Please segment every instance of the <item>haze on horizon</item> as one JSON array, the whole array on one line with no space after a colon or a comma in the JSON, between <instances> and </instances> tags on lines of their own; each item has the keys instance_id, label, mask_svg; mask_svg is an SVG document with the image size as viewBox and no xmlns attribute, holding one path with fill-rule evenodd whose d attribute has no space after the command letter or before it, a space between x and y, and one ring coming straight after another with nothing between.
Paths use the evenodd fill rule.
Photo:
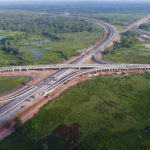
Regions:
<instances>
[{"instance_id":1,"label":"haze on horizon","mask_svg":"<svg viewBox=\"0 0 150 150\"><path fill-rule=\"evenodd\" d=\"M35 2L56 2L57 1L57 2L61 1L70 2L80 2L84 1L93 2L150 2L149 0L142 0L144 1L139 0L0 0L0 2L5 2L3 3L11 2L9 3L18 2L20 3L25 2L32 2L30 3Z\"/></svg>"}]
</instances>

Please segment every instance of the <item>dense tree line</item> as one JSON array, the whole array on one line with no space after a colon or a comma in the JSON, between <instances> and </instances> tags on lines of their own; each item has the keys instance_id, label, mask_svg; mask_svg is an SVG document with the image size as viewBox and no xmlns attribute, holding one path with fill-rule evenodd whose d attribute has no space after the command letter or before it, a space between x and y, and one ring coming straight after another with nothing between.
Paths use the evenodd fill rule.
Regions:
<instances>
[{"instance_id":1,"label":"dense tree line","mask_svg":"<svg viewBox=\"0 0 150 150\"><path fill-rule=\"evenodd\" d=\"M129 48L135 45L138 41L138 34L136 32L132 31L128 31L128 32L123 33L121 39L121 45L124 47L128 47Z\"/></svg>"},{"instance_id":2,"label":"dense tree line","mask_svg":"<svg viewBox=\"0 0 150 150\"><path fill-rule=\"evenodd\" d=\"M96 31L96 29L93 25L93 23L88 22L81 20L76 19L78 18L72 18L58 17L54 17L47 15L39 15L32 13L33 14L28 13L30 14L1 14L0 17L0 30L17 31L26 32L31 35L46 35L50 36L51 34L66 33L70 33L88 31Z\"/></svg>"},{"instance_id":3,"label":"dense tree line","mask_svg":"<svg viewBox=\"0 0 150 150\"><path fill-rule=\"evenodd\" d=\"M2 41L3 45L0 45L0 48L6 52L11 53L12 55L16 54L20 54L21 60L21 64L24 64L29 62L27 58L28 54L27 52L21 52L18 47L17 44L19 41L28 39L28 37L26 33L21 33L23 34L12 36L13 37L9 37L2 39Z\"/></svg>"},{"instance_id":4,"label":"dense tree line","mask_svg":"<svg viewBox=\"0 0 150 150\"><path fill-rule=\"evenodd\" d=\"M18 44L16 43L22 40L27 39L28 39L27 34L23 33L24 34L17 35L10 37L9 37L2 39L3 44L4 43L1 47L2 49L6 51L11 52L11 54L18 54L19 53L19 49L16 45Z\"/></svg>"}]
</instances>

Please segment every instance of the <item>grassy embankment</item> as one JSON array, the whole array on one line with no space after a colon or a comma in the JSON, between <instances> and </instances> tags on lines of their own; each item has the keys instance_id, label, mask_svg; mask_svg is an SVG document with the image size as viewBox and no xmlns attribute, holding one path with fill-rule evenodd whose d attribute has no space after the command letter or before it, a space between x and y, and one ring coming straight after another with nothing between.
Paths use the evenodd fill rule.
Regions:
<instances>
[{"instance_id":1,"label":"grassy embankment","mask_svg":"<svg viewBox=\"0 0 150 150\"><path fill-rule=\"evenodd\" d=\"M105 55L103 55L103 60L105 60L115 62L129 63L142 64L149 64L150 62L150 50L149 43L145 42L141 42L137 43L134 47L130 48L120 48L120 50L113 50L112 53L109 53ZM146 46L144 46L144 44L148 45L148 47Z\"/></svg>"},{"instance_id":2,"label":"grassy embankment","mask_svg":"<svg viewBox=\"0 0 150 150\"><path fill-rule=\"evenodd\" d=\"M24 135L21 137L18 133L14 133L6 138L0 142L0 149L7 150L28 150L32 150L36 149L30 142L23 137L27 137L31 139L39 137L44 135L51 131L59 125L63 123L69 125L73 123L77 123L81 126L80 131L83 133L78 142L78 144L85 145L88 150L98 150L102 149L108 150L108 147L114 147L115 150L145 150L150 147L149 141L150 139L149 134L149 130L143 130L146 126L150 126L150 103L149 99L150 95L149 89L150 85L150 77L149 73L144 75L135 75L123 77L114 78L110 77L100 78L99 77L93 80L85 81L81 83L74 87L71 87L60 95L59 97L49 102L43 107L39 111L35 116L24 124L23 125L23 129ZM49 150L52 148L49 146Z\"/></svg>"},{"instance_id":3,"label":"grassy embankment","mask_svg":"<svg viewBox=\"0 0 150 150\"><path fill-rule=\"evenodd\" d=\"M22 77L8 78L0 77L0 94L2 94L11 90L23 84L27 79L28 78Z\"/></svg>"},{"instance_id":4,"label":"grassy embankment","mask_svg":"<svg viewBox=\"0 0 150 150\"><path fill-rule=\"evenodd\" d=\"M37 53L42 53L42 56L38 58L34 59L33 58L32 52L30 51L26 52L28 53L27 56L28 60L30 60L30 64L53 64L58 63L71 57L79 55L79 53L77 53L77 50L83 49L93 44L98 40L102 38L103 34L104 31L103 31L102 27L98 26L99 25L94 25L98 30L99 28L98 32L89 32L69 33L65 33L61 34L64 38L64 40L60 41L56 41L49 43L40 43L40 42L36 45L37 44L31 44L27 46L24 45L24 43L28 43L28 42L32 43L33 42L43 41L43 39L48 40L50 40L46 37L42 36L37 36L30 38L32 39L22 41L17 44L17 47L19 47L19 49L24 51L36 49ZM12 55L9 53L5 51L3 51L1 52L4 54L0 55L0 66L6 66L11 64L10 60L17 60L17 62L20 62L21 61L21 57L18 53L18 55ZM51 49L44 49L46 48L50 48L51 46ZM39 43L40 45L40 46L38 45Z\"/></svg>"}]
</instances>

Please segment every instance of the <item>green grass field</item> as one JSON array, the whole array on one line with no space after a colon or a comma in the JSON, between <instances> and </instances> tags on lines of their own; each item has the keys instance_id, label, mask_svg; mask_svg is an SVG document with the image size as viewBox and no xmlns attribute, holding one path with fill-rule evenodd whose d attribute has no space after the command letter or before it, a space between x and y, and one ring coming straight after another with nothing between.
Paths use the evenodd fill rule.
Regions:
<instances>
[{"instance_id":1,"label":"green grass field","mask_svg":"<svg viewBox=\"0 0 150 150\"><path fill-rule=\"evenodd\" d=\"M139 43L134 46L135 47L129 48L120 48L120 50L114 50L113 53L110 53L106 55L103 55L103 60L111 61L114 62L127 63L144 64L149 64L150 62L150 48L149 48L142 45L146 43L147 42L139 42ZM148 42L147 44L149 44Z\"/></svg>"},{"instance_id":2,"label":"green grass field","mask_svg":"<svg viewBox=\"0 0 150 150\"><path fill-rule=\"evenodd\" d=\"M116 27L118 31L121 31L125 29L127 27L123 26L118 26L120 25L116 26L118 25L114 26Z\"/></svg>"},{"instance_id":3,"label":"green grass field","mask_svg":"<svg viewBox=\"0 0 150 150\"><path fill-rule=\"evenodd\" d=\"M48 133L62 123L68 125L75 123L79 124L81 126L80 131L83 133L78 141L78 145L82 145L85 150L109 150L114 147L115 150L146 150L150 147L148 141L150 141L149 130L143 131L146 126L150 126L150 103L149 99L150 95L149 89L150 85L150 74L145 74L143 75L135 75L123 77L106 77L102 78L98 77L94 79L86 81L79 83L76 87L71 87L60 95L59 97L49 102L43 107L39 111L35 116L24 124L22 130L24 136L29 138L30 140ZM17 133L14 133L10 136L9 136L0 142L0 149L5 150L16 150L16 146L21 148L22 142L17 142L22 139L18 135L18 140L13 140L12 136L16 136L17 139ZM23 150L33 150L32 145L24 144ZM9 144L5 145L7 144L9 140ZM51 150L51 147L48 148Z\"/></svg>"},{"instance_id":4,"label":"green grass field","mask_svg":"<svg viewBox=\"0 0 150 150\"><path fill-rule=\"evenodd\" d=\"M22 77L8 78L0 77L0 88L1 86L0 90L0 94L2 94L11 90L23 84L27 79L28 78Z\"/></svg>"},{"instance_id":5,"label":"green grass field","mask_svg":"<svg viewBox=\"0 0 150 150\"><path fill-rule=\"evenodd\" d=\"M27 48L26 50L29 49L35 49L39 51L43 54L40 59L32 60L34 63L35 64L53 64L61 62L62 60L66 60L68 58L72 58L70 57L79 55L77 52L77 50L83 49L88 47L89 46L93 44L98 40L102 38L103 32L103 30L100 31L102 32L89 32L73 33L62 34L65 38L65 40L63 41L54 42L50 43L46 43L42 44L43 45L39 47L39 46L32 45ZM33 54L29 54L29 59L31 60L33 56L31 55ZM53 49L44 49L48 47L50 47Z\"/></svg>"},{"instance_id":6,"label":"green grass field","mask_svg":"<svg viewBox=\"0 0 150 150\"><path fill-rule=\"evenodd\" d=\"M52 133L48 135L47 136L42 138L38 141L37 145L41 150L43 146L42 145L46 143L47 143L48 147L50 147L50 149L54 150L58 150L62 148L62 147L68 143L69 142L65 139L59 136L54 134L55 133Z\"/></svg>"},{"instance_id":7,"label":"green grass field","mask_svg":"<svg viewBox=\"0 0 150 150\"><path fill-rule=\"evenodd\" d=\"M9 36L13 36L17 34L21 34L21 32L17 32L11 31L0 30L0 36L8 37Z\"/></svg>"}]
</instances>

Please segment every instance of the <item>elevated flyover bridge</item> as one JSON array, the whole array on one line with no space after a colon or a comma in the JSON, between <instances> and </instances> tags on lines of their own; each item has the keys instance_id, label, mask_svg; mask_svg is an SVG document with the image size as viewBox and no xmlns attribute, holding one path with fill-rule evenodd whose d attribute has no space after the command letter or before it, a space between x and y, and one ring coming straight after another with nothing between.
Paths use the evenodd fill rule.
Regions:
<instances>
[{"instance_id":1,"label":"elevated flyover bridge","mask_svg":"<svg viewBox=\"0 0 150 150\"><path fill-rule=\"evenodd\" d=\"M58 70L65 69L92 69L105 70L105 71L107 70L111 71L116 70L124 70L139 69L137 70L144 69L150 69L150 64L61 64L57 65L43 65L27 66L20 66L10 67L6 67L0 68L0 72L15 71L22 71L27 70L25 71L32 70L39 70L56 69L60 69Z\"/></svg>"}]
</instances>

